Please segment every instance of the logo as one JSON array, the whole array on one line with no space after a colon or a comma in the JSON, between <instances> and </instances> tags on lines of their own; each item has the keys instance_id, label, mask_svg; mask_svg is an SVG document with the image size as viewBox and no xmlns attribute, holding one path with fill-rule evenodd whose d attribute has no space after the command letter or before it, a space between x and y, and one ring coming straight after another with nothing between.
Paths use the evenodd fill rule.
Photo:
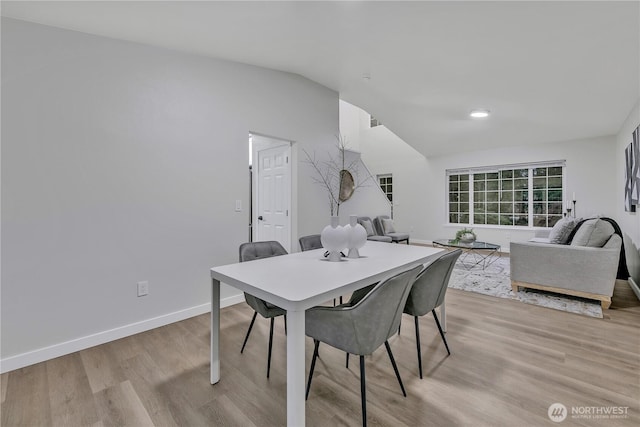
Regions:
<instances>
[{"instance_id":1,"label":"logo","mask_svg":"<svg viewBox=\"0 0 640 427\"><path fill-rule=\"evenodd\" d=\"M568 412L566 407L560 403L554 403L549 406L548 411L548 416L550 420L554 422L559 423L565 420L567 416Z\"/></svg>"}]
</instances>

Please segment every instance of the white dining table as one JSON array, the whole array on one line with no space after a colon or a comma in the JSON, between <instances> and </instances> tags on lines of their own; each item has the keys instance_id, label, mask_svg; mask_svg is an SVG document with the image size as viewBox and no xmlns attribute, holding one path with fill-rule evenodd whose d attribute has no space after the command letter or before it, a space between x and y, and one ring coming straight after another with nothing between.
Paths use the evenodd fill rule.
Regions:
<instances>
[{"instance_id":1,"label":"white dining table","mask_svg":"<svg viewBox=\"0 0 640 427\"><path fill-rule=\"evenodd\" d=\"M212 287L211 302L211 353L210 380L212 385L220 381L219 337L220 333L220 283L225 283L287 310L287 426L305 426L305 310L374 283L421 264L426 263L442 254L443 249L421 246L403 245L368 241L360 250L360 258L355 259L345 258L338 262L329 262L323 255L323 249L309 251L220 266L211 268Z\"/></svg>"}]
</instances>

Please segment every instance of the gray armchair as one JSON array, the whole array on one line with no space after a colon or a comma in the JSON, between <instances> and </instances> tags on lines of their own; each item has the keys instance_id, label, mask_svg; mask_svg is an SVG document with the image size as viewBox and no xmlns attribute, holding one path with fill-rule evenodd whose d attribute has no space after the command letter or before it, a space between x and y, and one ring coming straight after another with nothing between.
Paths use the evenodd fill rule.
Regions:
<instances>
[{"instance_id":1,"label":"gray armchair","mask_svg":"<svg viewBox=\"0 0 640 427\"><path fill-rule=\"evenodd\" d=\"M250 294L244 293L245 300L250 307L255 311L241 349L241 353L243 353L258 313L264 317L270 319L270 329L268 353L267 378L269 378L271 361L274 322L274 318L285 314L285 332L286 330L286 310L265 301ZM287 252L278 241L263 241L261 242L251 242L241 244L239 248L239 261L243 262L287 254Z\"/></svg>"},{"instance_id":2,"label":"gray armchair","mask_svg":"<svg viewBox=\"0 0 640 427\"><path fill-rule=\"evenodd\" d=\"M406 393L390 347L387 340L398 328L402 313L413 282L423 267L421 265L378 283L369 293L353 306L348 305L336 307L314 307L306 312L306 334L314 339L315 346L307 385L306 396L308 398L320 341L326 343L345 352L360 355L360 362L361 396L363 425L366 426L366 396L365 365L364 356L371 354L384 343L404 396Z\"/></svg>"},{"instance_id":3,"label":"gray armchair","mask_svg":"<svg viewBox=\"0 0 640 427\"><path fill-rule=\"evenodd\" d=\"M426 267L417 277L412 287L404 309L404 313L414 316L419 372L420 378L423 379L419 325L419 317L425 315L430 312L432 313L438 329L446 348L448 355L451 354L437 315L434 309L443 304L450 277L456 261L462 253L461 248L453 251L445 253Z\"/></svg>"},{"instance_id":4,"label":"gray armchair","mask_svg":"<svg viewBox=\"0 0 640 427\"><path fill-rule=\"evenodd\" d=\"M398 243L406 240L406 244L409 244L409 234L402 232L397 232L394 230L389 230L385 228L385 220L391 221L388 215L378 215L374 220L374 225L376 229L378 234L386 237L390 237L393 243Z\"/></svg>"}]
</instances>

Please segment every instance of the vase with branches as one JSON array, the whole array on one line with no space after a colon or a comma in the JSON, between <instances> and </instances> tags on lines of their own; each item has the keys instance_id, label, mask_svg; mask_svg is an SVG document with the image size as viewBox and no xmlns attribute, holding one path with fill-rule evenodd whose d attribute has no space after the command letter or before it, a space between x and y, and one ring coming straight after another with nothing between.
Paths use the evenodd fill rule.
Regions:
<instances>
[{"instance_id":1,"label":"vase with branches","mask_svg":"<svg viewBox=\"0 0 640 427\"><path fill-rule=\"evenodd\" d=\"M309 164L314 170L316 175L312 177L314 182L323 186L326 191L329 203L330 211L330 216L339 216L340 208L341 204L345 202L360 188L366 186L370 176L360 179L360 175L358 165L358 159L351 160L347 160L348 145L346 139L341 135L337 135L336 140L337 155L329 152L326 160L319 160L314 153L313 155L304 149L303 151L306 157L305 162Z\"/></svg>"}]
</instances>

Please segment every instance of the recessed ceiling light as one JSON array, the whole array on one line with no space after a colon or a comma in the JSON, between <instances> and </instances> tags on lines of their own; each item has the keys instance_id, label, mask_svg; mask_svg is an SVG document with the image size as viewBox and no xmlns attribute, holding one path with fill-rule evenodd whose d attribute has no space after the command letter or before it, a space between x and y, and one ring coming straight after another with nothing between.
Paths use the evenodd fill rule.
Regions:
<instances>
[{"instance_id":1,"label":"recessed ceiling light","mask_svg":"<svg viewBox=\"0 0 640 427\"><path fill-rule=\"evenodd\" d=\"M473 118L485 118L489 116L490 112L489 110L483 109L475 109L470 112L470 116Z\"/></svg>"}]
</instances>

